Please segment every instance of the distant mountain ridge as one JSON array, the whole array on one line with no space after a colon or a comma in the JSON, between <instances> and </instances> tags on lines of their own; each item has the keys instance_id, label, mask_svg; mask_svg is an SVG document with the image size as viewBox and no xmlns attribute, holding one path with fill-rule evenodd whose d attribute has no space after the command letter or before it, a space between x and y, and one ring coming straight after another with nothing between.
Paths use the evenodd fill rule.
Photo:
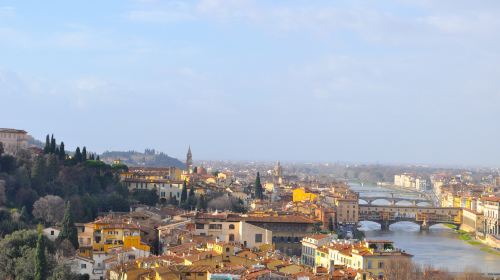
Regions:
<instances>
[{"instance_id":1,"label":"distant mountain ridge","mask_svg":"<svg viewBox=\"0 0 500 280\"><path fill-rule=\"evenodd\" d=\"M153 149L146 149L143 153L135 151L106 151L100 155L100 159L106 162L111 163L115 160L120 160L124 164L131 166L159 167L172 167L185 168L185 164L177 158L173 158L162 152L158 152Z\"/></svg>"}]
</instances>

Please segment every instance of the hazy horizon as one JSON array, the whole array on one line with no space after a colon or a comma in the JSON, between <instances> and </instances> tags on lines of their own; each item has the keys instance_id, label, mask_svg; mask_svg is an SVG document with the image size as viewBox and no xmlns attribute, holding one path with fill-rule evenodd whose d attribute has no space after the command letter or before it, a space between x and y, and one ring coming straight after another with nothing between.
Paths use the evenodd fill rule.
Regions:
<instances>
[{"instance_id":1,"label":"hazy horizon","mask_svg":"<svg viewBox=\"0 0 500 280\"><path fill-rule=\"evenodd\" d=\"M42 142L47 133L52 133L70 149L83 145L95 152L152 148L183 160L190 144L195 160L229 160L391 163L457 166L500 166L500 35L500 1L434 1L400 0L371 2L365 1L225 1L221 0L165 1L156 0L23 2L0 0L0 126L23 129Z\"/></svg>"}]
</instances>

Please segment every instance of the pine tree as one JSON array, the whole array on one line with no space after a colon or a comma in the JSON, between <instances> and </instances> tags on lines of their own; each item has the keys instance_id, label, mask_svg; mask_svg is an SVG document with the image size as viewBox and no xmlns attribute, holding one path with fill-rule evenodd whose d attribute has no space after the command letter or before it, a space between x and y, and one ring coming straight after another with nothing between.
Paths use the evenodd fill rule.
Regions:
<instances>
[{"instance_id":1,"label":"pine tree","mask_svg":"<svg viewBox=\"0 0 500 280\"><path fill-rule=\"evenodd\" d=\"M38 227L38 237L36 247L35 271L35 273L34 280L46 280L47 276L47 263L45 253L45 246L43 237L42 232L42 227L40 224Z\"/></svg>"},{"instance_id":2,"label":"pine tree","mask_svg":"<svg viewBox=\"0 0 500 280\"><path fill-rule=\"evenodd\" d=\"M49 134L46 135L46 140L44 150L44 154L48 154L50 151L50 141Z\"/></svg>"},{"instance_id":3,"label":"pine tree","mask_svg":"<svg viewBox=\"0 0 500 280\"><path fill-rule=\"evenodd\" d=\"M59 158L60 160L64 160L66 157L65 147L64 142L61 142L59 149Z\"/></svg>"},{"instance_id":4,"label":"pine tree","mask_svg":"<svg viewBox=\"0 0 500 280\"><path fill-rule=\"evenodd\" d=\"M66 206L62 222L62 228L57 239L60 242L66 239L69 240L76 250L79 246L78 240L78 236L77 229L74 223L71 209L71 205L69 201L66 204Z\"/></svg>"},{"instance_id":5,"label":"pine tree","mask_svg":"<svg viewBox=\"0 0 500 280\"><path fill-rule=\"evenodd\" d=\"M255 182L255 197L259 199L263 199L264 196L263 192L263 188L260 179L260 174L258 171L257 174Z\"/></svg>"},{"instance_id":6,"label":"pine tree","mask_svg":"<svg viewBox=\"0 0 500 280\"><path fill-rule=\"evenodd\" d=\"M99 161L100 161L100 157L101 156L97 155L96 160Z\"/></svg>"},{"instance_id":7,"label":"pine tree","mask_svg":"<svg viewBox=\"0 0 500 280\"><path fill-rule=\"evenodd\" d=\"M56 147L56 141L53 134L51 136L50 151L50 153L55 153Z\"/></svg>"},{"instance_id":8,"label":"pine tree","mask_svg":"<svg viewBox=\"0 0 500 280\"><path fill-rule=\"evenodd\" d=\"M85 145L82 150L82 161L86 161L87 159L87 151Z\"/></svg>"},{"instance_id":9,"label":"pine tree","mask_svg":"<svg viewBox=\"0 0 500 280\"><path fill-rule=\"evenodd\" d=\"M184 180L181 194L181 199L180 201L181 205L185 204L188 196L187 189L187 184L186 180Z\"/></svg>"},{"instance_id":10,"label":"pine tree","mask_svg":"<svg viewBox=\"0 0 500 280\"><path fill-rule=\"evenodd\" d=\"M74 157L75 163L76 161L78 163L82 161L82 154L79 147L77 147L75 153Z\"/></svg>"}]
</instances>

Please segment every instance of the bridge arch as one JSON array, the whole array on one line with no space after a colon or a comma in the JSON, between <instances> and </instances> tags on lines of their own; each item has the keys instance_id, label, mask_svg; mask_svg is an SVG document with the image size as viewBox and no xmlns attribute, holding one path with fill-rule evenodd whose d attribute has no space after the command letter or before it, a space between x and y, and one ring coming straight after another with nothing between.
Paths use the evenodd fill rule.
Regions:
<instances>
[{"instance_id":1,"label":"bridge arch","mask_svg":"<svg viewBox=\"0 0 500 280\"><path fill-rule=\"evenodd\" d=\"M401 200L397 200L395 204L395 205L404 206L409 206L413 205L413 202L409 201L411 200L399 199Z\"/></svg>"},{"instance_id":2,"label":"bridge arch","mask_svg":"<svg viewBox=\"0 0 500 280\"><path fill-rule=\"evenodd\" d=\"M371 205L390 205L391 203L390 198L378 198L376 199L375 199L371 201Z\"/></svg>"},{"instance_id":3,"label":"bridge arch","mask_svg":"<svg viewBox=\"0 0 500 280\"><path fill-rule=\"evenodd\" d=\"M430 202L426 201L421 201L416 204L418 206L432 206L432 204Z\"/></svg>"},{"instance_id":4,"label":"bridge arch","mask_svg":"<svg viewBox=\"0 0 500 280\"><path fill-rule=\"evenodd\" d=\"M358 201L358 203L364 205L368 205L368 201L362 198L359 198Z\"/></svg>"}]
</instances>

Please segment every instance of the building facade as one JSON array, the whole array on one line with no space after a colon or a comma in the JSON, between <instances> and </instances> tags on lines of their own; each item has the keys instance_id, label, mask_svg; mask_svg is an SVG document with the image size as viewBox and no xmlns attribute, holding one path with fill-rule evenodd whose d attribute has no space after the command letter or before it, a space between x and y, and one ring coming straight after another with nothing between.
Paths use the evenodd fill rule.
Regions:
<instances>
[{"instance_id":1,"label":"building facade","mask_svg":"<svg viewBox=\"0 0 500 280\"><path fill-rule=\"evenodd\" d=\"M13 155L17 154L17 152L23 149L28 149L28 136L26 131L22 130L6 128L0 128L0 142L2 142L5 153Z\"/></svg>"}]
</instances>

